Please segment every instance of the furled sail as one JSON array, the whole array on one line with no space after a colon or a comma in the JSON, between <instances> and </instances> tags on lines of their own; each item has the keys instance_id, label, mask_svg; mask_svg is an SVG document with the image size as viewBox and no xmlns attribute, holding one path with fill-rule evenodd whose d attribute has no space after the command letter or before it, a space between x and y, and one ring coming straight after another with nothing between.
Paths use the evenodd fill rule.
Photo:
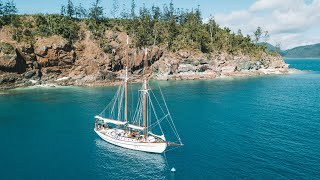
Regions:
<instances>
[{"instance_id":1,"label":"furled sail","mask_svg":"<svg viewBox=\"0 0 320 180\"><path fill-rule=\"evenodd\" d=\"M143 127L131 124L128 124L128 127L136 130L143 130L146 128Z\"/></svg>"},{"instance_id":2,"label":"furled sail","mask_svg":"<svg viewBox=\"0 0 320 180\"><path fill-rule=\"evenodd\" d=\"M95 116L96 119L102 120L106 123L111 123L117 125L126 125L127 123L122 121L110 119L104 118L100 116Z\"/></svg>"}]
</instances>

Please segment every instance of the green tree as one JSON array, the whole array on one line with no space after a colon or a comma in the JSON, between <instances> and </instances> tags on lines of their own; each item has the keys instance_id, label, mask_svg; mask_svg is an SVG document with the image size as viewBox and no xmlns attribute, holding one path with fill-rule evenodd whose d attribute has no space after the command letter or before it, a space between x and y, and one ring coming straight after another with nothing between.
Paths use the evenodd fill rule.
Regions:
<instances>
[{"instance_id":1,"label":"green tree","mask_svg":"<svg viewBox=\"0 0 320 180\"><path fill-rule=\"evenodd\" d=\"M130 14L129 15L127 8L126 10L126 5L124 4L122 5L122 9L120 15L120 16L122 20L127 20L128 19Z\"/></svg>"},{"instance_id":2,"label":"green tree","mask_svg":"<svg viewBox=\"0 0 320 180\"><path fill-rule=\"evenodd\" d=\"M87 16L87 10L83 7L81 3L80 2L79 7L78 5L75 9L75 12L76 18L86 18Z\"/></svg>"},{"instance_id":3,"label":"green tree","mask_svg":"<svg viewBox=\"0 0 320 180\"><path fill-rule=\"evenodd\" d=\"M275 49L278 54L281 50L281 43L277 43L275 47L277 49Z\"/></svg>"},{"instance_id":4,"label":"green tree","mask_svg":"<svg viewBox=\"0 0 320 180\"><path fill-rule=\"evenodd\" d=\"M3 16L4 12L3 11L3 7L4 9L2 1L0 0L0 16Z\"/></svg>"},{"instance_id":5,"label":"green tree","mask_svg":"<svg viewBox=\"0 0 320 180\"><path fill-rule=\"evenodd\" d=\"M96 20L100 20L103 16L103 7L100 6L101 0L95 0L95 1L92 5L92 6L89 10L89 15L90 19Z\"/></svg>"},{"instance_id":6,"label":"green tree","mask_svg":"<svg viewBox=\"0 0 320 180\"><path fill-rule=\"evenodd\" d=\"M131 3L131 18L134 19L136 15L135 13L136 9L135 10L136 6L135 0L132 0Z\"/></svg>"},{"instance_id":7,"label":"green tree","mask_svg":"<svg viewBox=\"0 0 320 180\"><path fill-rule=\"evenodd\" d=\"M60 11L60 13L63 17L66 13L66 9L64 5L62 5Z\"/></svg>"},{"instance_id":8,"label":"green tree","mask_svg":"<svg viewBox=\"0 0 320 180\"><path fill-rule=\"evenodd\" d=\"M111 16L112 14L113 18L116 18L118 14L119 7L119 3L118 0L113 0L111 12Z\"/></svg>"},{"instance_id":9,"label":"green tree","mask_svg":"<svg viewBox=\"0 0 320 180\"><path fill-rule=\"evenodd\" d=\"M237 34L239 36L243 36L241 29L238 29Z\"/></svg>"},{"instance_id":10,"label":"green tree","mask_svg":"<svg viewBox=\"0 0 320 180\"><path fill-rule=\"evenodd\" d=\"M71 18L75 15L75 9L73 4L71 0L68 0L68 3L66 7L66 12L68 17Z\"/></svg>"},{"instance_id":11,"label":"green tree","mask_svg":"<svg viewBox=\"0 0 320 180\"><path fill-rule=\"evenodd\" d=\"M16 14L18 11L16 7L16 4L12 1L8 1L4 4L0 2L1 16L3 17L0 17L0 27L10 24L13 27L17 27L19 24L19 16L16 15Z\"/></svg>"},{"instance_id":12,"label":"green tree","mask_svg":"<svg viewBox=\"0 0 320 180\"><path fill-rule=\"evenodd\" d=\"M258 27L256 31L254 33L254 42L255 44L258 43L261 38L262 34L262 30L261 27Z\"/></svg>"},{"instance_id":13,"label":"green tree","mask_svg":"<svg viewBox=\"0 0 320 180\"><path fill-rule=\"evenodd\" d=\"M7 1L4 6L3 9L3 15L6 16L16 14L18 12L16 6L16 4L12 1Z\"/></svg>"},{"instance_id":14,"label":"green tree","mask_svg":"<svg viewBox=\"0 0 320 180\"><path fill-rule=\"evenodd\" d=\"M215 31L216 23L213 17L211 15L209 18L209 23L208 21L209 29L211 42L213 39L213 35L214 37Z\"/></svg>"}]
</instances>

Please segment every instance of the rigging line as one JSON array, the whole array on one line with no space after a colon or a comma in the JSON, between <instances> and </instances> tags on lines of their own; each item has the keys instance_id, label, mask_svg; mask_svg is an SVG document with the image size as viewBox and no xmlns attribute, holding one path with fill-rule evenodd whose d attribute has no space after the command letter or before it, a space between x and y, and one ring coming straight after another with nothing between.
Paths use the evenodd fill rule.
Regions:
<instances>
[{"instance_id":1,"label":"rigging line","mask_svg":"<svg viewBox=\"0 0 320 180\"><path fill-rule=\"evenodd\" d=\"M141 92L141 96L140 101L141 103L139 111L139 115L138 120L140 126L141 124L141 122L143 118L143 96Z\"/></svg>"},{"instance_id":2,"label":"rigging line","mask_svg":"<svg viewBox=\"0 0 320 180\"><path fill-rule=\"evenodd\" d=\"M154 112L154 114L156 118L160 129L162 134L164 134L161 126L157 115L152 102L149 94L148 96L150 103L151 101L151 106Z\"/></svg>"},{"instance_id":3,"label":"rigging line","mask_svg":"<svg viewBox=\"0 0 320 180\"><path fill-rule=\"evenodd\" d=\"M138 120L139 125L141 125L141 121L143 118L143 96L141 92L140 97L140 101L139 99L140 105L138 111L137 122Z\"/></svg>"},{"instance_id":4,"label":"rigging line","mask_svg":"<svg viewBox=\"0 0 320 180\"><path fill-rule=\"evenodd\" d=\"M135 122L138 123L139 121L141 108L142 104L141 106L141 98L139 94L137 105L136 113L135 118Z\"/></svg>"},{"instance_id":5,"label":"rigging line","mask_svg":"<svg viewBox=\"0 0 320 180\"><path fill-rule=\"evenodd\" d=\"M167 115L159 120L159 124L160 123L169 115L167 113ZM149 126L153 127L158 123L156 122L151 125Z\"/></svg>"},{"instance_id":6,"label":"rigging line","mask_svg":"<svg viewBox=\"0 0 320 180\"><path fill-rule=\"evenodd\" d=\"M171 122L167 119L169 118L166 118L168 123L170 126L177 139L178 139L181 144L183 143L180 142L180 138L177 131L175 130L171 124L172 123L173 125L173 122ZM154 93L152 92L154 91L151 91L153 95L154 96L156 101L158 104L158 105L160 108L163 114L165 114L165 113L162 107L156 97ZM167 115L168 113L171 118L168 108L167 110ZM163 96L162 97L164 102L166 101L164 99ZM160 90L160 85L159 88Z\"/></svg>"},{"instance_id":7,"label":"rigging line","mask_svg":"<svg viewBox=\"0 0 320 180\"><path fill-rule=\"evenodd\" d=\"M137 105L133 118L133 121L136 122L137 122L137 121L139 117L140 110L141 106L141 96L142 95L138 94L138 98Z\"/></svg>"},{"instance_id":8,"label":"rigging line","mask_svg":"<svg viewBox=\"0 0 320 180\"><path fill-rule=\"evenodd\" d=\"M133 109L134 109L134 105L133 100L134 102L134 97L133 88L131 84L131 88L129 85L128 87L130 88L131 96L130 94L131 100L131 106L130 113L132 120L133 118L134 113L133 115L134 112Z\"/></svg>"},{"instance_id":9,"label":"rigging line","mask_svg":"<svg viewBox=\"0 0 320 180\"><path fill-rule=\"evenodd\" d=\"M139 105L139 101L137 101L137 104L133 115L133 119L135 119L137 112L138 107ZM138 99L140 98L138 94L137 100L140 100Z\"/></svg>"},{"instance_id":10,"label":"rigging line","mask_svg":"<svg viewBox=\"0 0 320 180\"><path fill-rule=\"evenodd\" d=\"M121 88L121 95L118 105L118 120L122 119L121 118L121 113L122 103L124 91L124 88Z\"/></svg>"},{"instance_id":11,"label":"rigging line","mask_svg":"<svg viewBox=\"0 0 320 180\"><path fill-rule=\"evenodd\" d=\"M174 147L165 151L163 152L168 152L178 148L180 147Z\"/></svg>"},{"instance_id":12,"label":"rigging line","mask_svg":"<svg viewBox=\"0 0 320 180\"><path fill-rule=\"evenodd\" d=\"M104 113L112 104L115 99L116 96L114 96L112 100L110 102L103 110L100 114ZM116 95L118 93L119 87L118 89Z\"/></svg>"},{"instance_id":13,"label":"rigging line","mask_svg":"<svg viewBox=\"0 0 320 180\"><path fill-rule=\"evenodd\" d=\"M173 120L171 116L170 112L164 99L164 97L160 86L158 84L160 91L160 92L162 96L162 98L164 102L166 108L170 118L175 131L176 131L176 132L178 136L177 136L179 140L179 141L182 145L181 139L173 122Z\"/></svg>"},{"instance_id":14,"label":"rigging line","mask_svg":"<svg viewBox=\"0 0 320 180\"><path fill-rule=\"evenodd\" d=\"M113 103L113 107L112 107L110 115L113 116L114 109L118 98L120 91L121 87L120 85L117 91L116 96L114 96Z\"/></svg>"}]
</instances>

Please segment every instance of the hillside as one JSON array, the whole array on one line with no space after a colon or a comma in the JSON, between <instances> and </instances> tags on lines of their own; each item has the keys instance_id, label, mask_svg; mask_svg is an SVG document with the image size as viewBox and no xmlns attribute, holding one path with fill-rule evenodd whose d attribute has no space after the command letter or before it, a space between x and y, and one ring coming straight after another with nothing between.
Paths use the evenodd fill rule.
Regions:
<instances>
[{"instance_id":1,"label":"hillside","mask_svg":"<svg viewBox=\"0 0 320 180\"><path fill-rule=\"evenodd\" d=\"M320 43L318 44L310 45L297 47L283 51L280 52L281 56L289 58L320 58Z\"/></svg>"},{"instance_id":2,"label":"hillside","mask_svg":"<svg viewBox=\"0 0 320 180\"><path fill-rule=\"evenodd\" d=\"M125 13L120 18L103 18L103 8L96 4L84 13L77 14L71 11L54 14L16 15L13 10L0 16L0 88L8 88L48 83L67 85L94 86L112 84L118 82L117 76L121 76L125 67L126 55L126 49L128 49L130 77L132 81L140 81L143 74L155 79L204 79L229 76L246 76L251 75L288 73L288 69L282 58L278 54L268 52L264 46L257 45L247 36L232 33L229 28L221 28L212 18L208 24L203 24L199 9L188 11L178 11L171 3L162 9L158 7L153 7L149 9L142 7L137 15L133 10L131 14ZM126 45L128 34L129 40L129 46ZM68 9L73 10L73 6L69 5ZM145 49L149 56L145 56Z\"/></svg>"},{"instance_id":3,"label":"hillside","mask_svg":"<svg viewBox=\"0 0 320 180\"><path fill-rule=\"evenodd\" d=\"M272 52L277 52L278 51L277 47L276 47L271 44L266 42L261 42L263 43L258 43L259 45L264 46L266 47L267 51Z\"/></svg>"}]
</instances>

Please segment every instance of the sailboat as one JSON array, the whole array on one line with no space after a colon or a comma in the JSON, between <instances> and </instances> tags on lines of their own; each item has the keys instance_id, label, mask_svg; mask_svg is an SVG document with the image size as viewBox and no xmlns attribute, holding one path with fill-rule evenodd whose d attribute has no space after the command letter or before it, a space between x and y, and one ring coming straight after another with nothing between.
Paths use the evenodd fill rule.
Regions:
<instances>
[{"instance_id":1,"label":"sailboat","mask_svg":"<svg viewBox=\"0 0 320 180\"><path fill-rule=\"evenodd\" d=\"M129 41L127 37L126 56L126 62L125 77L122 78L123 82L119 87L113 99L100 114L95 116L95 124L94 131L104 140L109 143L128 149L153 153L163 153L170 147L178 147L183 145L180 138L169 111L160 88L160 90L163 102L162 106L157 99L155 94L149 87L148 78L144 77L141 89L138 92L137 104L134 113L129 120L129 88L128 86L129 82L128 71L129 67L128 48ZM168 141L164 135L164 131L161 125L163 122L167 122L167 126L171 128L173 136L175 136L175 141ZM146 69L148 63L147 56L147 50L145 50L144 61L144 69ZM160 110L162 117L157 115ZM154 132L157 130L158 134ZM153 100L155 97L155 103Z\"/></svg>"}]
</instances>

